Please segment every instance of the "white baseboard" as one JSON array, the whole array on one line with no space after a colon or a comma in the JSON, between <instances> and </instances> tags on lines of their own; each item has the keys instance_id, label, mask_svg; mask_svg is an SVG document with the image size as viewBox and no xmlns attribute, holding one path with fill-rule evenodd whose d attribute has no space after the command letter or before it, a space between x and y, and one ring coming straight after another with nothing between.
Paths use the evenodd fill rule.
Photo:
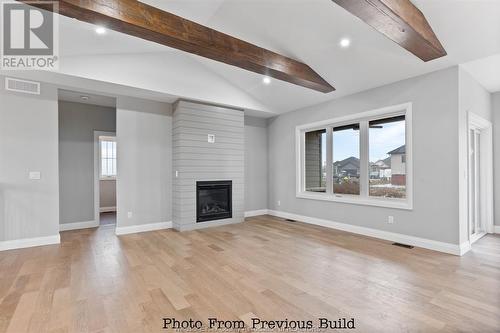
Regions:
<instances>
[{"instance_id":1,"label":"white baseboard","mask_svg":"<svg viewBox=\"0 0 500 333\"><path fill-rule=\"evenodd\" d=\"M437 251L455 255L463 255L466 250L465 244L463 247L457 244L446 243L407 235L358 226L321 219L314 218L285 212L270 210L267 214L287 219L291 219L303 222L335 229L362 235L381 239L410 245Z\"/></svg>"},{"instance_id":2,"label":"white baseboard","mask_svg":"<svg viewBox=\"0 0 500 333\"><path fill-rule=\"evenodd\" d=\"M100 207L100 209L99 209L101 213L112 212L116 212L117 210L117 208L115 207Z\"/></svg>"},{"instance_id":3,"label":"white baseboard","mask_svg":"<svg viewBox=\"0 0 500 333\"><path fill-rule=\"evenodd\" d=\"M116 226L116 232L115 230L116 235L123 235L137 233L152 231L172 228L172 223L170 220L169 222L151 223L152 224L137 225L121 227Z\"/></svg>"},{"instance_id":4,"label":"white baseboard","mask_svg":"<svg viewBox=\"0 0 500 333\"><path fill-rule=\"evenodd\" d=\"M268 209L264 209L260 210L248 211L244 213L244 217L252 217L256 216L267 215L268 213Z\"/></svg>"},{"instance_id":5,"label":"white baseboard","mask_svg":"<svg viewBox=\"0 0 500 333\"><path fill-rule=\"evenodd\" d=\"M65 231L81 229L92 228L98 227L99 225L97 221L87 221L85 222L65 223L60 225L59 227L60 231Z\"/></svg>"},{"instance_id":6,"label":"white baseboard","mask_svg":"<svg viewBox=\"0 0 500 333\"><path fill-rule=\"evenodd\" d=\"M0 241L0 251L4 251L9 250L25 248L40 246L56 244L60 244L60 235L58 234L56 235L48 236L44 237L32 238L20 239L16 240Z\"/></svg>"},{"instance_id":7,"label":"white baseboard","mask_svg":"<svg viewBox=\"0 0 500 333\"><path fill-rule=\"evenodd\" d=\"M500 234L500 226L496 225L494 225L494 233L499 234Z\"/></svg>"}]
</instances>

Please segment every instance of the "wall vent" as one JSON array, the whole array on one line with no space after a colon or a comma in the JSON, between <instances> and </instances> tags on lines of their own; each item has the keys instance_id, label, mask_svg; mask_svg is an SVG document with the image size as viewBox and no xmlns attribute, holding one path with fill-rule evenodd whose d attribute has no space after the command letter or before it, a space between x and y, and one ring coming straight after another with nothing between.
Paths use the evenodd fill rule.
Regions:
<instances>
[{"instance_id":1,"label":"wall vent","mask_svg":"<svg viewBox=\"0 0 500 333\"><path fill-rule=\"evenodd\" d=\"M40 83L38 82L24 80L6 77L5 82L5 89L9 91L11 91L30 94L36 95L40 95Z\"/></svg>"},{"instance_id":2,"label":"wall vent","mask_svg":"<svg viewBox=\"0 0 500 333\"><path fill-rule=\"evenodd\" d=\"M392 245L405 248L409 249L413 249L415 247L410 245L399 243L393 243Z\"/></svg>"}]
</instances>

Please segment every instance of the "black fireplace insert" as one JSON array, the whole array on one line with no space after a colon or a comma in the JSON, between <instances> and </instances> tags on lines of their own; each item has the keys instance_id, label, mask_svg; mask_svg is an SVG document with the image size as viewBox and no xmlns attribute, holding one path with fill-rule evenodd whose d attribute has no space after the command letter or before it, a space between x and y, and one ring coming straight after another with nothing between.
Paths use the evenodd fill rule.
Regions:
<instances>
[{"instance_id":1,"label":"black fireplace insert","mask_svg":"<svg viewBox=\"0 0 500 333\"><path fill-rule=\"evenodd\" d=\"M197 187L196 205L197 207L197 222L203 222L223 219L232 218L232 181L199 181L196 183Z\"/></svg>"}]
</instances>

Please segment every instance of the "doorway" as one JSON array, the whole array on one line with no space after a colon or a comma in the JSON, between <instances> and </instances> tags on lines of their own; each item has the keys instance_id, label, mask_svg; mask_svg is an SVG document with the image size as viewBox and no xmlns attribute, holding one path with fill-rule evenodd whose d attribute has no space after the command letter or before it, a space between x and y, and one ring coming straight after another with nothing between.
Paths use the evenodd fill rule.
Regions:
<instances>
[{"instance_id":1,"label":"doorway","mask_svg":"<svg viewBox=\"0 0 500 333\"><path fill-rule=\"evenodd\" d=\"M493 224L493 200L492 175L493 171L492 146L492 126L490 122L470 112L469 117L468 142L468 211L468 219L469 241L471 245L488 233L492 232Z\"/></svg>"},{"instance_id":2,"label":"doorway","mask_svg":"<svg viewBox=\"0 0 500 333\"><path fill-rule=\"evenodd\" d=\"M94 131L95 151L95 204L96 210L95 214L99 226L116 226L116 187L117 165L117 152L116 135L112 132L104 132Z\"/></svg>"}]
</instances>

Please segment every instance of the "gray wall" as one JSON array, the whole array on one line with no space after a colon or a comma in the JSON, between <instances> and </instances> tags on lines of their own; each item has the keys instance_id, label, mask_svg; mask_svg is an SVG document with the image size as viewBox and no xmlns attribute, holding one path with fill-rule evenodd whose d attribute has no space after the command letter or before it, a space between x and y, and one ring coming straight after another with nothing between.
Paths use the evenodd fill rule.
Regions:
<instances>
[{"instance_id":1,"label":"gray wall","mask_svg":"<svg viewBox=\"0 0 500 333\"><path fill-rule=\"evenodd\" d=\"M172 217L172 126L171 105L167 104L125 97L118 97L117 102L117 157L119 162L117 166L117 227L166 222L171 221ZM132 217L128 218L128 212L132 212Z\"/></svg>"},{"instance_id":2,"label":"gray wall","mask_svg":"<svg viewBox=\"0 0 500 333\"><path fill-rule=\"evenodd\" d=\"M455 244L459 242L458 219L458 143L458 68L455 67L345 97L323 104L279 116L269 121L269 208L276 210L339 222L420 237ZM407 102L413 102L414 192L414 207L412 211L303 199L296 198L295 189L295 127L307 123L361 112ZM387 224L389 214L395 217L395 224ZM282 206L276 205L279 199Z\"/></svg>"},{"instance_id":3,"label":"gray wall","mask_svg":"<svg viewBox=\"0 0 500 333\"><path fill-rule=\"evenodd\" d=\"M116 181L114 180L101 180L100 183L100 197L99 195L100 203L100 208L107 208L116 207Z\"/></svg>"},{"instance_id":4,"label":"gray wall","mask_svg":"<svg viewBox=\"0 0 500 333\"><path fill-rule=\"evenodd\" d=\"M79 103L59 101L59 164L60 224L93 221L94 219L94 131L116 132L116 109Z\"/></svg>"},{"instance_id":5,"label":"gray wall","mask_svg":"<svg viewBox=\"0 0 500 333\"><path fill-rule=\"evenodd\" d=\"M268 184L268 151L267 128L267 123L266 119L245 116L245 123L245 208L245 212L257 210L267 209L268 199L267 200Z\"/></svg>"},{"instance_id":6,"label":"gray wall","mask_svg":"<svg viewBox=\"0 0 500 333\"><path fill-rule=\"evenodd\" d=\"M458 178L459 190L459 221L460 227L459 231L460 237L460 243L468 242L469 238L468 217L468 177L466 177L468 170L468 116L469 112L474 113L487 120L492 121L492 105L491 94L483 87L467 72L459 67L459 113L458 117L459 125L459 134L458 141L459 149L458 174L463 176Z\"/></svg>"},{"instance_id":7,"label":"gray wall","mask_svg":"<svg viewBox=\"0 0 500 333\"><path fill-rule=\"evenodd\" d=\"M186 230L224 224L240 222L244 220L244 159L245 155L244 140L244 115L243 111L182 101L179 101L174 108L173 121L173 132L174 170L179 171L179 176L174 179L174 214L173 223L175 228L179 230ZM233 192L233 218L229 219L200 223L196 223L196 182L204 180L232 180ZM207 142L207 134L216 134L216 140L213 144Z\"/></svg>"},{"instance_id":8,"label":"gray wall","mask_svg":"<svg viewBox=\"0 0 500 333\"><path fill-rule=\"evenodd\" d=\"M41 84L41 96L36 96L6 92L4 88L4 77L0 77L0 241L58 235L59 229L58 129L57 94L56 88L47 84ZM30 171L41 171L41 180L29 180L28 176Z\"/></svg>"},{"instance_id":9,"label":"gray wall","mask_svg":"<svg viewBox=\"0 0 500 333\"><path fill-rule=\"evenodd\" d=\"M492 121L492 110L491 106L492 102L491 97L491 93L489 92L467 72L461 68L459 70L459 106L463 117L466 118L466 113L470 111L488 120Z\"/></svg>"},{"instance_id":10,"label":"gray wall","mask_svg":"<svg viewBox=\"0 0 500 333\"><path fill-rule=\"evenodd\" d=\"M494 197L495 215L495 225L500 226L500 91L492 95L493 103L493 129L494 151L494 191L495 199Z\"/></svg>"}]
</instances>

